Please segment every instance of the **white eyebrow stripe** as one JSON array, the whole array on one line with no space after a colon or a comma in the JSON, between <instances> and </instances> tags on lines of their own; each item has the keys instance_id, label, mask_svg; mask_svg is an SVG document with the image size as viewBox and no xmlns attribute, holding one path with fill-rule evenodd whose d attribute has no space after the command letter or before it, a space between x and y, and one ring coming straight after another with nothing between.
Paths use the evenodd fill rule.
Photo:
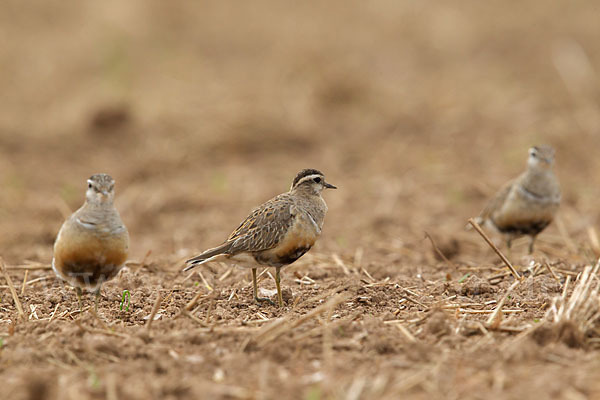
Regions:
<instances>
[{"instance_id":1,"label":"white eyebrow stripe","mask_svg":"<svg viewBox=\"0 0 600 400\"><path fill-rule=\"evenodd\" d=\"M312 174L314 175L309 175L302 178L297 182L296 186L301 183L305 181L312 180L315 178L320 177L318 178L323 178L323 176L318 174Z\"/></svg>"}]
</instances>

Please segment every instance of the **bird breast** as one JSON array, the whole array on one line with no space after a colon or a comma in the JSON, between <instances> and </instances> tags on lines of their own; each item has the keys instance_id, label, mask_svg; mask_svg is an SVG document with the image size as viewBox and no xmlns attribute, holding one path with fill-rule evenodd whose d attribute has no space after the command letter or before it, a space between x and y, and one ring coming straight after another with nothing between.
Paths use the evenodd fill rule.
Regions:
<instances>
[{"instance_id":1,"label":"bird breast","mask_svg":"<svg viewBox=\"0 0 600 400\"><path fill-rule=\"evenodd\" d=\"M295 218L293 223L277 246L272 249L254 253L254 258L257 263L270 266L284 266L292 263L310 250L320 235L321 230L314 217L305 212L300 212Z\"/></svg>"},{"instance_id":2,"label":"bird breast","mask_svg":"<svg viewBox=\"0 0 600 400\"><path fill-rule=\"evenodd\" d=\"M110 230L104 228L94 229L78 223L76 218L71 218L65 222L59 233L54 246L54 256L57 268L61 265L70 264L96 264L119 265L123 264L126 260L129 244L129 238L126 228L121 224Z\"/></svg>"}]
</instances>

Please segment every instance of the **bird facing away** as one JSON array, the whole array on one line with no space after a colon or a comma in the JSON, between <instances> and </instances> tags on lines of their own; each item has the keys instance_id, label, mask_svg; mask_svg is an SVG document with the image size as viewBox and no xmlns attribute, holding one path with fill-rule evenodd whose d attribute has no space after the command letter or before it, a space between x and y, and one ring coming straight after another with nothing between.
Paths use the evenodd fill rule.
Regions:
<instances>
[{"instance_id":1,"label":"bird facing away","mask_svg":"<svg viewBox=\"0 0 600 400\"><path fill-rule=\"evenodd\" d=\"M284 306L280 285L280 271L282 267L291 264L311 249L320 235L328 208L321 194L325 188L336 189L335 186L326 182L323 173L314 169L304 169L297 174L293 181L290 191L277 196L256 208L222 244L214 248L209 249L187 261L186 271L218 257L225 257L252 269L254 299L258 302L267 301L272 303L269 299L259 298L257 292L256 272L258 266L276 267L275 277L279 307Z\"/></svg>"},{"instance_id":2,"label":"bird facing away","mask_svg":"<svg viewBox=\"0 0 600 400\"><path fill-rule=\"evenodd\" d=\"M107 174L95 174L87 180L86 200L82 207L72 214L63 224L57 236L54 246L53 269L57 276L76 288L80 309L82 288L95 292L95 307L97 311L98 299L102 283L113 278L120 270L127 258L129 243L129 234L116 209L113 204L115 180Z\"/></svg>"},{"instance_id":3,"label":"bird facing away","mask_svg":"<svg viewBox=\"0 0 600 400\"><path fill-rule=\"evenodd\" d=\"M488 222L506 237L509 250L513 239L523 236L530 236L529 253L532 254L536 236L551 223L559 207L561 197L560 186L552 169L554 162L554 149L547 145L530 147L527 166L527 170L515 179L507 183L491 200L478 218L479 224Z\"/></svg>"}]
</instances>

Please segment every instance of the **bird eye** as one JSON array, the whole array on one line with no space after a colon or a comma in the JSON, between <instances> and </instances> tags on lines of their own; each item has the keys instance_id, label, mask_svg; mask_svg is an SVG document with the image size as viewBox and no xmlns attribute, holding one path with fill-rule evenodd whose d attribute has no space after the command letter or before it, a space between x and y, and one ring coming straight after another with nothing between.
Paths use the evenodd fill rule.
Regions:
<instances>
[{"instance_id":1,"label":"bird eye","mask_svg":"<svg viewBox=\"0 0 600 400\"><path fill-rule=\"evenodd\" d=\"M529 154L530 156L535 158L536 156L537 158L537 151L535 149L531 149L529 152Z\"/></svg>"},{"instance_id":2,"label":"bird eye","mask_svg":"<svg viewBox=\"0 0 600 400\"><path fill-rule=\"evenodd\" d=\"M321 183L321 178L319 177L317 177L312 180L316 183Z\"/></svg>"},{"instance_id":3,"label":"bird eye","mask_svg":"<svg viewBox=\"0 0 600 400\"><path fill-rule=\"evenodd\" d=\"M88 188L91 189L92 187L92 183L88 183Z\"/></svg>"}]
</instances>

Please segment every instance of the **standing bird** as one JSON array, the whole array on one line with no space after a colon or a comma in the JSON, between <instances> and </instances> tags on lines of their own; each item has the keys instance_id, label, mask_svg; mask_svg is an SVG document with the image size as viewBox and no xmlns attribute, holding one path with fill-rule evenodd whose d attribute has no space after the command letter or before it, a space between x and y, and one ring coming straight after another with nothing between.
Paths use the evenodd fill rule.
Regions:
<instances>
[{"instance_id":1,"label":"standing bird","mask_svg":"<svg viewBox=\"0 0 600 400\"><path fill-rule=\"evenodd\" d=\"M76 288L80 309L82 308L81 296L83 288L95 292L95 308L98 309L98 300L102 283L113 278L120 270L127 258L129 243L129 234L113 204L115 180L107 174L95 174L87 180L88 188L86 192L86 200L83 206L71 215L63 224L59 232L54 245L53 269L57 276Z\"/></svg>"},{"instance_id":2,"label":"standing bird","mask_svg":"<svg viewBox=\"0 0 600 400\"><path fill-rule=\"evenodd\" d=\"M253 289L254 299L259 302L271 300L258 297L256 274L258 266L276 267L275 277L279 307L284 306L280 285L280 271L282 267L291 264L311 249L321 233L324 220L328 208L321 194L325 188L336 189L336 186L326 182L323 173L314 169L304 169L298 173L294 179L289 192L278 195L255 209L228 238L224 243L188 260L184 272L221 256L243 264L252 269Z\"/></svg>"},{"instance_id":3,"label":"standing bird","mask_svg":"<svg viewBox=\"0 0 600 400\"><path fill-rule=\"evenodd\" d=\"M552 169L554 162L554 149L547 145L530 147L527 166L527 170L515 179L507 183L491 200L478 218L479 223L490 222L495 228L506 236L507 244L509 250L513 239L526 235L530 237L529 253L533 253L534 243L537 235L551 223L559 207L561 196L559 184Z\"/></svg>"}]
</instances>

